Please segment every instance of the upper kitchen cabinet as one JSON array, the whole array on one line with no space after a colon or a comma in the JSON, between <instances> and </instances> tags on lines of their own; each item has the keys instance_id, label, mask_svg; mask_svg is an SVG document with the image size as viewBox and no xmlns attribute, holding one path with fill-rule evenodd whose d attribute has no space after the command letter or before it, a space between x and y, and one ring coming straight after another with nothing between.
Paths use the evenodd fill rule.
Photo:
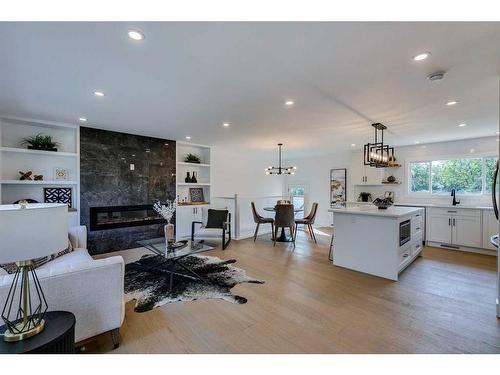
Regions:
<instances>
[{"instance_id":1,"label":"upper kitchen cabinet","mask_svg":"<svg viewBox=\"0 0 500 375\"><path fill-rule=\"evenodd\" d=\"M380 185L382 181L382 168L377 168L364 165L363 158L363 153L352 153L351 162L351 177L353 185Z\"/></svg>"}]
</instances>

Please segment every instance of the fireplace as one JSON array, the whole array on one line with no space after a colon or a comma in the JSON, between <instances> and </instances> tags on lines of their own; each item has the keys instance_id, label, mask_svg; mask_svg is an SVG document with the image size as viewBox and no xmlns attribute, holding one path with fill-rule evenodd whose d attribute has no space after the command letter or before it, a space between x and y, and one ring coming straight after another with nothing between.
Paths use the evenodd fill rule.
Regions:
<instances>
[{"instance_id":1,"label":"fireplace","mask_svg":"<svg viewBox=\"0 0 500 375\"><path fill-rule=\"evenodd\" d=\"M129 205L127 206L90 207L90 231L102 230L129 227L148 225L157 224L166 222L157 212L153 210L152 205Z\"/></svg>"}]
</instances>

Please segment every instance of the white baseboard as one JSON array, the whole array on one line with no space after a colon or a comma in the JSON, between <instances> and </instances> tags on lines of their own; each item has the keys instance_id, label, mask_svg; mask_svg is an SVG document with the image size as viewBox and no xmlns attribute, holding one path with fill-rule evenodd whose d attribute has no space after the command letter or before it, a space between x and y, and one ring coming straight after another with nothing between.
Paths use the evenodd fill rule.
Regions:
<instances>
[{"instance_id":1,"label":"white baseboard","mask_svg":"<svg viewBox=\"0 0 500 375\"><path fill-rule=\"evenodd\" d=\"M463 246L453 245L448 245L440 243L430 241L426 241L425 245L431 247L432 247L449 250L468 252L477 253L486 255L497 256L497 251L493 250L483 249Z\"/></svg>"}]
</instances>

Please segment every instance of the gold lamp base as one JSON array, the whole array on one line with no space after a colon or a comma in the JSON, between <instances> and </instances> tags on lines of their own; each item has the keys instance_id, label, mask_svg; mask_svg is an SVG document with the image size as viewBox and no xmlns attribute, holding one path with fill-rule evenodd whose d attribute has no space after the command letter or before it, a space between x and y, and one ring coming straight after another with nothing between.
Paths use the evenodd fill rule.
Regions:
<instances>
[{"instance_id":1,"label":"gold lamp base","mask_svg":"<svg viewBox=\"0 0 500 375\"><path fill-rule=\"evenodd\" d=\"M11 342L16 342L30 338L43 331L45 326L44 315L48 307L39 281L33 266L33 261L27 261L17 262L18 269L17 269L3 309L1 315L7 327L4 333L4 341ZM34 286L30 289L30 282Z\"/></svg>"},{"instance_id":2,"label":"gold lamp base","mask_svg":"<svg viewBox=\"0 0 500 375\"><path fill-rule=\"evenodd\" d=\"M5 331L4 336L4 341L8 342L12 342L21 341L36 335L44 330L45 325L45 321L42 319L39 324L33 327L26 329L22 332L18 333L13 333L9 330ZM20 323L15 326L20 330L23 328L23 323Z\"/></svg>"}]
</instances>

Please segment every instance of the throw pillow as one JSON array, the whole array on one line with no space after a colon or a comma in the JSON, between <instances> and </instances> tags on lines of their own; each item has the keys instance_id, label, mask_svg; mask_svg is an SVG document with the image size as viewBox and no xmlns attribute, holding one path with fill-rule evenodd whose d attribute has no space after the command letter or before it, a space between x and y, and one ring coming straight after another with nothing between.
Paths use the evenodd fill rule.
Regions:
<instances>
[{"instance_id":1,"label":"throw pillow","mask_svg":"<svg viewBox=\"0 0 500 375\"><path fill-rule=\"evenodd\" d=\"M223 223L226 222L228 215L228 210L222 210L208 209L208 217L207 221L206 228L218 228L222 229L223 227Z\"/></svg>"}]
</instances>

